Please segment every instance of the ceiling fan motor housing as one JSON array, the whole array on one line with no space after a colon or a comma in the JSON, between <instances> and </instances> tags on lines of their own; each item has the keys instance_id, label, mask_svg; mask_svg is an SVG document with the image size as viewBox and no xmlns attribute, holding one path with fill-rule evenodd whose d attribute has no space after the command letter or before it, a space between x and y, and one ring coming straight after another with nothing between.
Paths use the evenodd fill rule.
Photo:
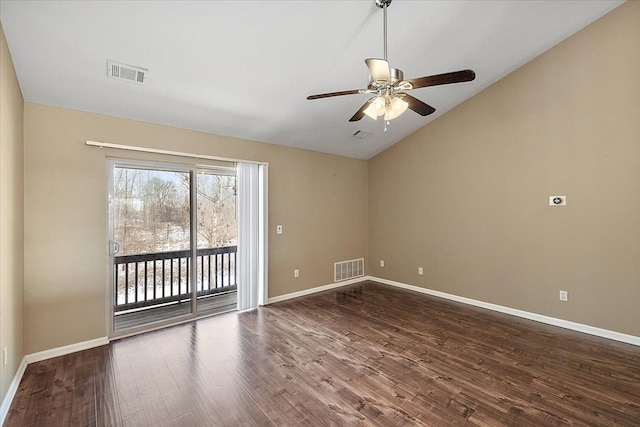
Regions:
<instances>
[{"instance_id":1,"label":"ceiling fan motor housing","mask_svg":"<svg viewBox=\"0 0 640 427\"><path fill-rule=\"evenodd\" d=\"M376 81L384 82L389 83L389 82L393 83L404 80L404 74L402 70L394 68L389 68L390 72L391 79L390 81L384 80L374 80L373 76L370 73L369 78L369 83Z\"/></svg>"},{"instance_id":2,"label":"ceiling fan motor housing","mask_svg":"<svg viewBox=\"0 0 640 427\"><path fill-rule=\"evenodd\" d=\"M397 82L401 82L405 79L402 70L394 68L390 68L391 81L381 80L374 80L373 76L369 74L369 81L368 88L376 90L379 89L392 89L390 88L399 89L394 87ZM408 88L401 88L405 90Z\"/></svg>"},{"instance_id":3,"label":"ceiling fan motor housing","mask_svg":"<svg viewBox=\"0 0 640 427\"><path fill-rule=\"evenodd\" d=\"M404 75L402 71L402 70L394 68L390 68L391 80L393 82L400 81L404 80Z\"/></svg>"}]
</instances>

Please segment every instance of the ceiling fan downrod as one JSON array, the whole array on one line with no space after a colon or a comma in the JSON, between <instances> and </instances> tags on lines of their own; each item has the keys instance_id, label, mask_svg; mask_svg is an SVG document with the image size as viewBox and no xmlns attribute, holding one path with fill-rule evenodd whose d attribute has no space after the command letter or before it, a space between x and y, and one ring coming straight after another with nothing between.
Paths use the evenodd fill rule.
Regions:
<instances>
[{"instance_id":1,"label":"ceiling fan downrod","mask_svg":"<svg viewBox=\"0 0 640 427\"><path fill-rule=\"evenodd\" d=\"M374 0L377 6L383 9L383 18L384 22L383 27L384 35L383 33L384 41L384 61L388 60L387 55L387 7L391 5L392 0Z\"/></svg>"},{"instance_id":2,"label":"ceiling fan downrod","mask_svg":"<svg viewBox=\"0 0 640 427\"><path fill-rule=\"evenodd\" d=\"M391 4L392 0L374 0L377 6L383 9L383 28L384 60L386 61L388 60L387 47L387 7ZM389 125L389 120L384 120L384 132L386 132ZM402 80L402 77L399 79Z\"/></svg>"}]
</instances>

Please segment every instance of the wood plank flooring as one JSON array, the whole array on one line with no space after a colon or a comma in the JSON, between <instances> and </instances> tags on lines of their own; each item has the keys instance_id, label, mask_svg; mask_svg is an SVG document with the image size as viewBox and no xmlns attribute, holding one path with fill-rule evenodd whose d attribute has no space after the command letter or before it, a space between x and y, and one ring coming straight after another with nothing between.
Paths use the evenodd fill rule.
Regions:
<instances>
[{"instance_id":1,"label":"wood plank flooring","mask_svg":"<svg viewBox=\"0 0 640 427\"><path fill-rule=\"evenodd\" d=\"M29 365L11 407L5 426L444 426L640 426L640 348L365 281L361 284L270 305L247 313L230 313L117 341L109 345Z\"/></svg>"}]
</instances>

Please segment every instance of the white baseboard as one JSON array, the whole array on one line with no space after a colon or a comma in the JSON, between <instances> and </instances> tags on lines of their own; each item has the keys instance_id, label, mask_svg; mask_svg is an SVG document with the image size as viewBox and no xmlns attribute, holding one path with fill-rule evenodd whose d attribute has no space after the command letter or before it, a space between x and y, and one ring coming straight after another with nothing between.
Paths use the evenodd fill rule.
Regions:
<instances>
[{"instance_id":1,"label":"white baseboard","mask_svg":"<svg viewBox=\"0 0 640 427\"><path fill-rule=\"evenodd\" d=\"M630 344L640 346L640 337L569 321L512 308L459 296L403 283L375 277L368 277L369 280L438 297L507 314L527 319L584 333Z\"/></svg>"},{"instance_id":2,"label":"white baseboard","mask_svg":"<svg viewBox=\"0 0 640 427\"><path fill-rule=\"evenodd\" d=\"M369 280L388 285L418 292L429 295L470 305L514 316L584 333L630 344L640 346L640 337L609 330L575 322L565 320L504 306L446 293L417 286L371 276L365 276L354 279L330 284L267 299L269 304L295 298Z\"/></svg>"},{"instance_id":3,"label":"white baseboard","mask_svg":"<svg viewBox=\"0 0 640 427\"><path fill-rule=\"evenodd\" d=\"M22 378L26 369L28 362L27 364L26 358L23 358L14 376L0 407L0 426L2 426L8 414L9 409L17 391Z\"/></svg>"},{"instance_id":4,"label":"white baseboard","mask_svg":"<svg viewBox=\"0 0 640 427\"><path fill-rule=\"evenodd\" d=\"M25 356L25 359L28 364L41 361L48 359L65 355L80 351L85 350L104 345L109 344L109 339L105 337L95 339L86 341L52 349L30 354Z\"/></svg>"},{"instance_id":5,"label":"white baseboard","mask_svg":"<svg viewBox=\"0 0 640 427\"><path fill-rule=\"evenodd\" d=\"M266 304L270 304L287 300L304 296L328 290L361 282L368 280L373 280L369 276L364 276L329 284L316 287L300 291L282 295L270 298L269 297Z\"/></svg>"}]
</instances>

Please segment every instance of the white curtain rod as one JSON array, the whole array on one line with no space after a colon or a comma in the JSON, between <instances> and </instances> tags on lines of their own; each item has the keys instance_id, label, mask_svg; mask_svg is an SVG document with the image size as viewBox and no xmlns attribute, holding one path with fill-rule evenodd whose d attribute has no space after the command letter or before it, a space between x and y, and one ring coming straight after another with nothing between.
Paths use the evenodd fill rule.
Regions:
<instances>
[{"instance_id":1,"label":"white curtain rod","mask_svg":"<svg viewBox=\"0 0 640 427\"><path fill-rule=\"evenodd\" d=\"M86 145L99 147L100 148L110 148L149 153L168 155L198 159L213 160L240 163L250 163L264 165L269 165L265 162L237 159L206 155L203 155L191 153L166 150L157 149L142 147L93 141L87 140Z\"/></svg>"}]
</instances>

